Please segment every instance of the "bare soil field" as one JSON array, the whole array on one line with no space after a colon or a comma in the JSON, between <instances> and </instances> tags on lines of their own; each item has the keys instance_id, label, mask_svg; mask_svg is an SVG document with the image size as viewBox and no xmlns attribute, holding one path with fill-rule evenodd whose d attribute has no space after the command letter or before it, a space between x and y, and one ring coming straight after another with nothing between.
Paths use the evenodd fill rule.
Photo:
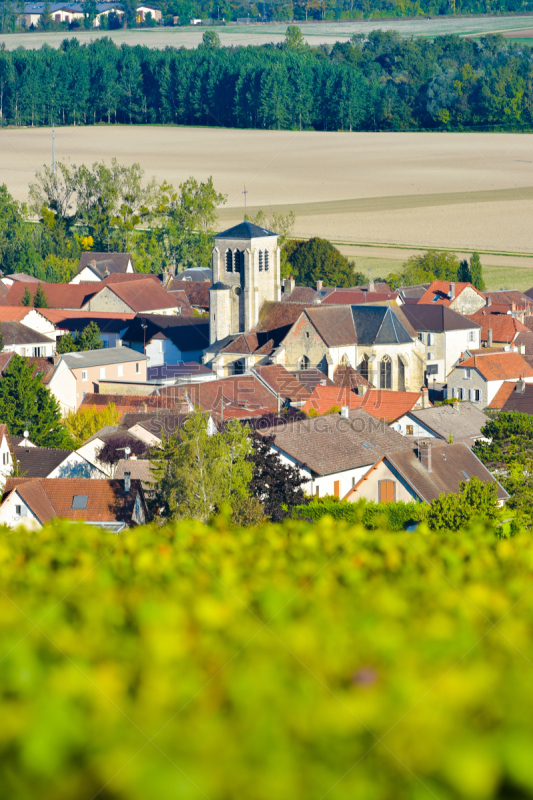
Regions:
<instances>
[{"instance_id":1,"label":"bare soil field","mask_svg":"<svg viewBox=\"0 0 533 800\"><path fill-rule=\"evenodd\" d=\"M293 210L296 216L295 235L303 237L323 236L349 248L364 247L366 257L398 263L407 250L445 247L465 254L477 249L484 254L483 262L502 270L495 279L500 287L507 267L510 284L515 270L528 288L533 281L533 226L533 136L526 134L358 133L285 132L205 128L98 126L57 129L56 134L56 158L78 164L116 157L124 163L140 162L148 177L170 180L176 186L190 175L203 180L212 175L217 189L227 195L227 203L220 211L220 228L241 220L243 213L243 187L246 183L249 213ZM0 179L19 200L25 200L35 172L51 159L51 130L41 129L1 129L0 134Z\"/></svg>"},{"instance_id":2,"label":"bare soil field","mask_svg":"<svg viewBox=\"0 0 533 800\"><path fill-rule=\"evenodd\" d=\"M428 18L424 16L411 19L384 19L314 22L297 22L309 44L333 44L337 41L346 41L355 33L365 34L373 30L396 30L403 36L422 36L431 37L453 33L466 36L509 31L519 31L532 27L532 15L466 16ZM39 31L24 33L4 34L1 39L9 51L21 46L30 49L38 49L45 43L57 48L66 36L74 36L84 43L102 36L108 36L119 45L123 43L131 45L141 44L153 48L162 48L168 46L194 48L201 42L205 26L183 27L172 28L166 27L161 28L105 31L78 31L45 32ZM237 46L256 45L283 41L288 23L241 25L231 24L215 27L224 46Z\"/></svg>"}]
</instances>

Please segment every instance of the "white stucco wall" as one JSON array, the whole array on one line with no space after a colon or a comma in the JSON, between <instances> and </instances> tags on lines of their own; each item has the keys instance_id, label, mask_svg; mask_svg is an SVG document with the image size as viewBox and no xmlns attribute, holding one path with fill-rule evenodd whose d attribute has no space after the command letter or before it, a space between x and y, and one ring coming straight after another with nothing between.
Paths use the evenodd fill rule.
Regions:
<instances>
[{"instance_id":1,"label":"white stucco wall","mask_svg":"<svg viewBox=\"0 0 533 800\"><path fill-rule=\"evenodd\" d=\"M309 469L304 467L295 459L287 453L279 448L273 446L272 451L278 453L283 463L298 467L302 476L308 479L307 483L302 486L307 495L316 495L318 489L320 498L326 495L333 495L335 492L335 482L339 480L339 497L344 497L353 486L359 481L372 465L372 461L366 465L322 476L314 476Z\"/></svg>"},{"instance_id":2,"label":"white stucco wall","mask_svg":"<svg viewBox=\"0 0 533 800\"><path fill-rule=\"evenodd\" d=\"M10 527L14 528L22 526L30 530L36 530L42 527L41 523L25 502L14 489L0 507L0 524L4 524ZM26 512L25 516L17 514L16 509L17 506L21 506Z\"/></svg>"}]
</instances>

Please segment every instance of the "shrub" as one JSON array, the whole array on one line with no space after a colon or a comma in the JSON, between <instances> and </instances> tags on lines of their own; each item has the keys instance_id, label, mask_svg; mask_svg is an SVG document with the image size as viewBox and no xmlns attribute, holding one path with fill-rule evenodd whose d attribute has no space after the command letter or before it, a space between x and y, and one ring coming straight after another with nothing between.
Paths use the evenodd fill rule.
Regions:
<instances>
[{"instance_id":1,"label":"shrub","mask_svg":"<svg viewBox=\"0 0 533 800\"><path fill-rule=\"evenodd\" d=\"M106 797L121 800L193 798L262 800L329 797L333 800L439 798L498 800L532 796L531 725L533 642L530 603L522 601L531 587L533 541L524 535L501 541L482 526L460 534L375 534L327 516L314 525L292 520L234 532L220 519L209 526L196 522L134 529L120 536L80 524L57 522L37 532L0 532L0 718L0 782L3 796L12 800Z\"/></svg>"}]
</instances>

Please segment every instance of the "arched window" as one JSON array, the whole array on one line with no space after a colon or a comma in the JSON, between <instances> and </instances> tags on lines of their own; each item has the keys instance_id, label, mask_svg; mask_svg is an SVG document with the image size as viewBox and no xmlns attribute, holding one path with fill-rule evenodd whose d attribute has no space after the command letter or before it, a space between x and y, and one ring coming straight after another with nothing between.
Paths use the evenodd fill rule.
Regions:
<instances>
[{"instance_id":1,"label":"arched window","mask_svg":"<svg viewBox=\"0 0 533 800\"><path fill-rule=\"evenodd\" d=\"M269 271L269 254L267 250L265 250L264 253L264 267L265 271Z\"/></svg>"},{"instance_id":2,"label":"arched window","mask_svg":"<svg viewBox=\"0 0 533 800\"><path fill-rule=\"evenodd\" d=\"M259 250L259 271L263 271L264 260L263 255L263 251L261 250Z\"/></svg>"},{"instance_id":3,"label":"arched window","mask_svg":"<svg viewBox=\"0 0 533 800\"><path fill-rule=\"evenodd\" d=\"M310 361L308 357L304 355L299 359L298 364L298 369L301 370L305 370L309 369L310 365Z\"/></svg>"},{"instance_id":4,"label":"arched window","mask_svg":"<svg viewBox=\"0 0 533 800\"><path fill-rule=\"evenodd\" d=\"M380 363L380 389L392 389L392 363L391 358L386 354L382 359Z\"/></svg>"},{"instance_id":5,"label":"arched window","mask_svg":"<svg viewBox=\"0 0 533 800\"><path fill-rule=\"evenodd\" d=\"M369 357L365 354L362 358L359 364L358 370L361 375L367 380L369 375Z\"/></svg>"},{"instance_id":6,"label":"arched window","mask_svg":"<svg viewBox=\"0 0 533 800\"><path fill-rule=\"evenodd\" d=\"M241 266L243 258L243 254L239 250L235 250L234 255L234 270L237 274L241 272Z\"/></svg>"},{"instance_id":7,"label":"arched window","mask_svg":"<svg viewBox=\"0 0 533 800\"><path fill-rule=\"evenodd\" d=\"M405 361L400 355L398 358L398 391L406 391L406 366Z\"/></svg>"},{"instance_id":8,"label":"arched window","mask_svg":"<svg viewBox=\"0 0 533 800\"><path fill-rule=\"evenodd\" d=\"M226 272L230 274L233 270L233 256L232 251L228 249L226 252Z\"/></svg>"},{"instance_id":9,"label":"arched window","mask_svg":"<svg viewBox=\"0 0 533 800\"><path fill-rule=\"evenodd\" d=\"M347 355L343 354L340 361L340 366L345 367L350 367L350 361Z\"/></svg>"},{"instance_id":10,"label":"arched window","mask_svg":"<svg viewBox=\"0 0 533 800\"><path fill-rule=\"evenodd\" d=\"M240 375L245 373L246 366L245 365L245 359L240 359L233 362L233 373L236 375Z\"/></svg>"}]
</instances>

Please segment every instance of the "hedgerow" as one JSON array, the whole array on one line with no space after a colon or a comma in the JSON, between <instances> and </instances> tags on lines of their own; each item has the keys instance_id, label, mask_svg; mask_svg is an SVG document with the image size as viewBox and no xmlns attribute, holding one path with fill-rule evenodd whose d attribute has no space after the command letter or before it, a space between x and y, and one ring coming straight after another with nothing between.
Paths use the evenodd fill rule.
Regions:
<instances>
[{"instance_id":1,"label":"hedgerow","mask_svg":"<svg viewBox=\"0 0 533 800\"><path fill-rule=\"evenodd\" d=\"M451 534L370 532L327 516L313 524L290 520L253 529L230 530L222 518L210 525L185 521L165 528L143 527L118 536L79 524L58 522L36 533L0 531L0 787L9 800L91 800L171 800L207 797L211 800L320 800L353 800L492 799L532 796L533 608L531 603L533 543L525 534L503 541L482 526Z\"/></svg>"},{"instance_id":2,"label":"hedgerow","mask_svg":"<svg viewBox=\"0 0 533 800\"><path fill-rule=\"evenodd\" d=\"M364 499L353 503L340 501L335 497L329 496L295 508L293 512L293 518L315 522L329 514L333 519L354 525L360 522L367 530L376 530L380 528L392 531L403 530L407 524L422 521L427 518L429 507L425 504L412 502L380 503L368 502Z\"/></svg>"}]
</instances>

